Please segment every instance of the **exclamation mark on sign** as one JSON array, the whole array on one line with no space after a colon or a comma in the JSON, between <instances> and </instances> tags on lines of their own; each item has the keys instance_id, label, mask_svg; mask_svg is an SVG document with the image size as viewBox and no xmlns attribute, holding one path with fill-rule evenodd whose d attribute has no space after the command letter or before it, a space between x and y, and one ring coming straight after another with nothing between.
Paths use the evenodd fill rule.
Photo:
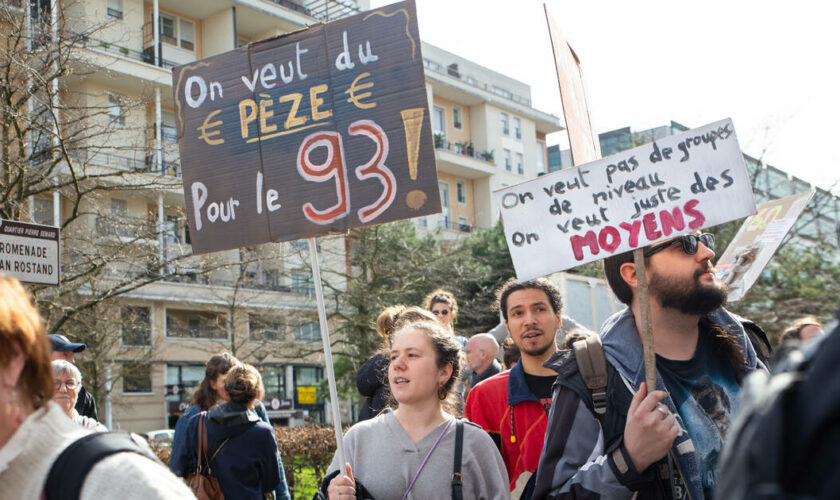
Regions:
<instances>
[{"instance_id":1,"label":"exclamation mark on sign","mask_svg":"<svg viewBox=\"0 0 840 500\"><path fill-rule=\"evenodd\" d=\"M409 172L411 180L417 180L417 172L420 142L425 107L402 110L401 112L405 133L407 159L409 164ZM427 196L422 190L411 190L406 197L406 202L409 207L415 210L419 209L425 203Z\"/></svg>"}]
</instances>

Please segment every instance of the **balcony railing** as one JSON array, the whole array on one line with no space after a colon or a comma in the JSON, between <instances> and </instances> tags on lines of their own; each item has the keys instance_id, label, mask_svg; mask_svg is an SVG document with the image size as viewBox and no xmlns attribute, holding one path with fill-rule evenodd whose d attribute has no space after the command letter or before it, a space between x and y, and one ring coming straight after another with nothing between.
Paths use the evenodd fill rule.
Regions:
<instances>
[{"instance_id":1,"label":"balcony railing","mask_svg":"<svg viewBox=\"0 0 840 500\"><path fill-rule=\"evenodd\" d=\"M308 16L312 16L311 10L298 3L291 0L268 0L276 4L290 9L299 12Z\"/></svg>"},{"instance_id":2,"label":"balcony railing","mask_svg":"<svg viewBox=\"0 0 840 500\"><path fill-rule=\"evenodd\" d=\"M469 75L465 75L460 71L456 71L454 75L448 68L434 61L424 58L424 64L425 68L450 77L455 78L469 85L506 98L529 107L531 106L531 101L529 97L524 97L494 85L483 82Z\"/></svg>"},{"instance_id":3,"label":"balcony railing","mask_svg":"<svg viewBox=\"0 0 840 500\"><path fill-rule=\"evenodd\" d=\"M435 137L435 148L452 152L456 154L466 156L484 161L492 164L494 160L494 155L493 151L477 151L470 143L451 142L439 137Z\"/></svg>"},{"instance_id":4,"label":"balcony railing","mask_svg":"<svg viewBox=\"0 0 840 500\"><path fill-rule=\"evenodd\" d=\"M472 232L476 227L470 224L457 222L453 221L447 217L438 217L438 226L442 229L461 232L468 233Z\"/></svg>"}]
</instances>

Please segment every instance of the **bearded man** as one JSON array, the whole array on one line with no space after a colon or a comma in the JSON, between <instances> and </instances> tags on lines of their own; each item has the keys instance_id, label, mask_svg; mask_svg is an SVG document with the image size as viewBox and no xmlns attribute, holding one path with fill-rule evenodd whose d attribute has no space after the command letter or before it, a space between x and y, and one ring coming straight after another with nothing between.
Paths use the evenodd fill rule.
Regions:
<instances>
[{"instance_id":1,"label":"bearded man","mask_svg":"<svg viewBox=\"0 0 840 500\"><path fill-rule=\"evenodd\" d=\"M534 497L539 498L662 498L711 498L716 483L718 458L730 419L736 408L741 381L748 372L764 366L753 345L750 334L761 330L725 310L726 287L716 276L711 261L715 255L713 234L688 234L648 247L644 252L649 288L650 315L656 356L657 386L647 393L644 370L637 274L632 252L610 257L604 261L605 275L616 297L628 306L605 322L601 334L608 367L605 413L596 413L592 392L584 384L573 353L561 350L544 365L559 372L546 433L546 444L538 469Z\"/></svg>"}]
</instances>

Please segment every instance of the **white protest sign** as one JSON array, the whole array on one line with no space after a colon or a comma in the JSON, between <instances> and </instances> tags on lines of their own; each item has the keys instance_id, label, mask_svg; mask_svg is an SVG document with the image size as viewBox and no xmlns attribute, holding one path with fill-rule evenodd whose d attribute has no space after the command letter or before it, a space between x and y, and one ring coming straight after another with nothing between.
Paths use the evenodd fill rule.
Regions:
<instances>
[{"instance_id":1,"label":"white protest sign","mask_svg":"<svg viewBox=\"0 0 840 500\"><path fill-rule=\"evenodd\" d=\"M58 227L4 220L0 220L0 271L23 282L39 284L58 285L60 277L59 252L59 231Z\"/></svg>"},{"instance_id":2,"label":"white protest sign","mask_svg":"<svg viewBox=\"0 0 840 500\"><path fill-rule=\"evenodd\" d=\"M803 211L814 194L814 191L808 191L784 198L772 200L758 205L756 214L746 219L726 250L719 258L715 268L718 276L729 288L727 302L734 302L744 298L749 290L756 282L787 234Z\"/></svg>"},{"instance_id":3,"label":"white protest sign","mask_svg":"<svg viewBox=\"0 0 840 500\"><path fill-rule=\"evenodd\" d=\"M699 229L754 214L755 204L749 179L731 119L726 119L626 151L610 157L549 174L527 182L495 191L494 202L501 212L508 246L518 278L527 280L628 251Z\"/></svg>"}]
</instances>

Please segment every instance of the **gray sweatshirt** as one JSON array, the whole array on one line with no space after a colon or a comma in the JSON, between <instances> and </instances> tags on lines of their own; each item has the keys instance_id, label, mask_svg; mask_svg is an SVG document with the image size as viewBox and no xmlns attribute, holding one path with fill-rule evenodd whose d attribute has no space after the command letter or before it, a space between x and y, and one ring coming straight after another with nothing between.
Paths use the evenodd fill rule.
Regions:
<instances>
[{"instance_id":1,"label":"gray sweatshirt","mask_svg":"<svg viewBox=\"0 0 840 500\"><path fill-rule=\"evenodd\" d=\"M400 499L429 450L445 427L446 421L416 443L412 442L390 409L386 409L375 418L358 423L348 430L343 441L347 460L351 465L355 479L365 486L376 499ZM462 461L463 495L464 499L509 499L508 476L501 455L488 434L478 427L465 422ZM451 497L451 477L453 472L456 424L452 423L428 460L409 494L408 499L443 499ZM327 473L338 469L338 457L336 453Z\"/></svg>"}]
</instances>

